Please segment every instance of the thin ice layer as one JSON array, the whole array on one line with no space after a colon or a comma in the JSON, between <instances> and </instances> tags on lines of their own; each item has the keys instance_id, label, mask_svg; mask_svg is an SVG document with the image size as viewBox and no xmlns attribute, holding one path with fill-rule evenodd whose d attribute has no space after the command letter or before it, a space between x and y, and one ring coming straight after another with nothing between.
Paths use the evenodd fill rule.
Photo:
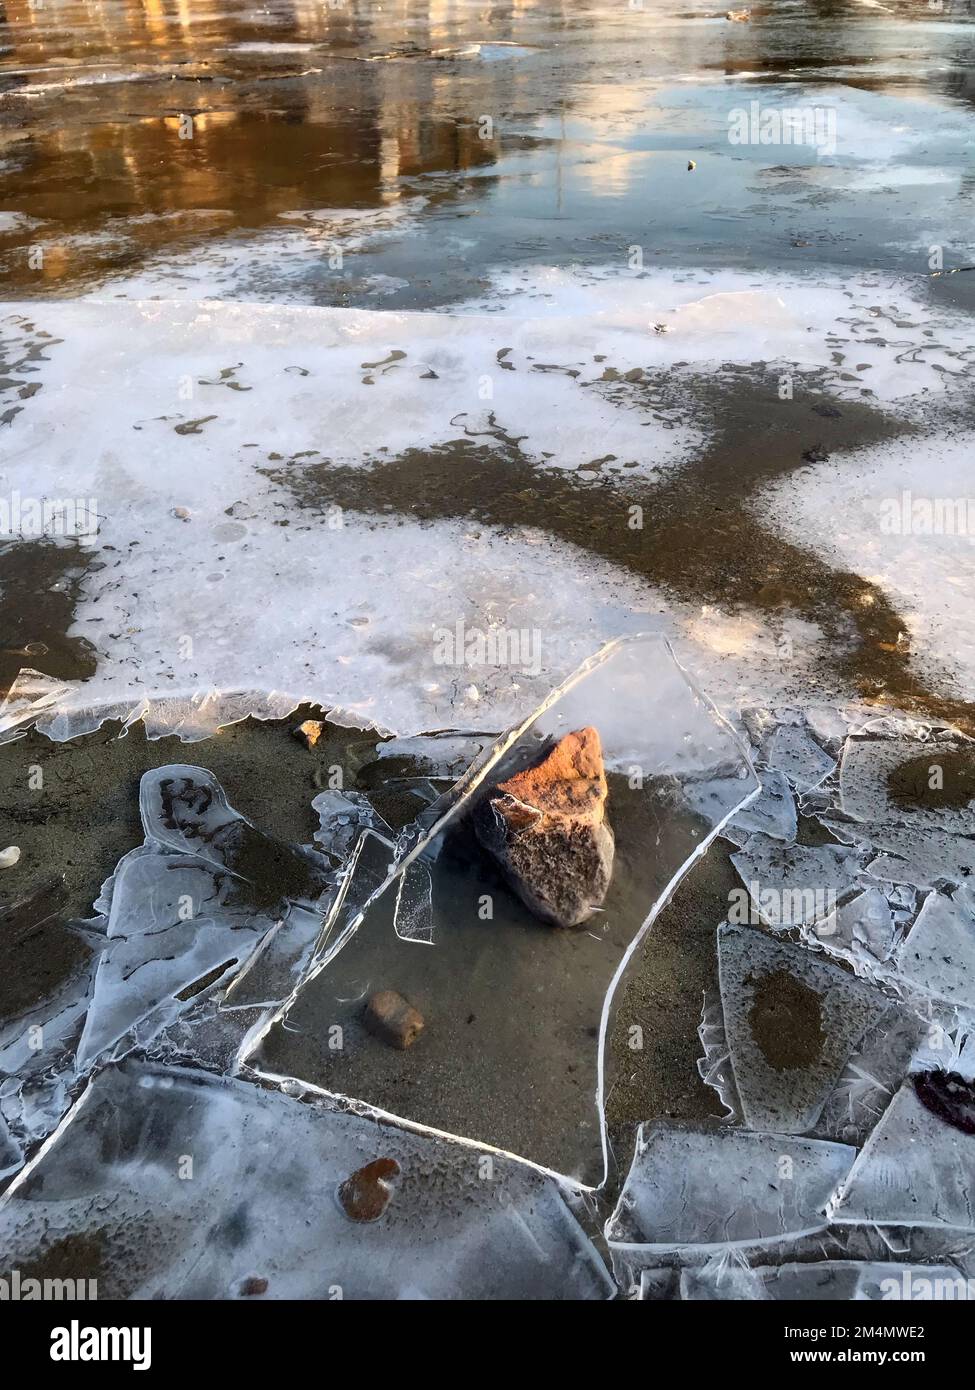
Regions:
<instances>
[{"instance_id":1,"label":"thin ice layer","mask_svg":"<svg viewBox=\"0 0 975 1390\"><path fill-rule=\"evenodd\" d=\"M836 761L822 750L804 729L796 725L780 724L765 744L764 759L769 767L783 773L801 797L820 785L836 767Z\"/></svg>"},{"instance_id":2,"label":"thin ice layer","mask_svg":"<svg viewBox=\"0 0 975 1390\"><path fill-rule=\"evenodd\" d=\"M975 1133L964 1131L935 1113L919 1099L915 1076L905 1080L829 1207L832 1221L843 1223L930 1227L967 1231L975 1230Z\"/></svg>"},{"instance_id":3,"label":"thin ice layer","mask_svg":"<svg viewBox=\"0 0 975 1390\"><path fill-rule=\"evenodd\" d=\"M191 765L169 765L148 770L140 781L140 810L147 842L178 853L196 855L251 885L250 897L255 906L269 910L289 902L319 903L332 884L323 855L288 844L266 835L231 807L221 785L209 770Z\"/></svg>"},{"instance_id":4,"label":"thin ice layer","mask_svg":"<svg viewBox=\"0 0 975 1390\"><path fill-rule=\"evenodd\" d=\"M245 1084L189 1071L128 1063L101 1072L84 1092L54 1143L26 1172L0 1205L0 1244L16 1267L56 1257L63 1277L97 1278L101 1298L448 1299L576 1299L612 1297L613 1287L595 1249L569 1210L557 1185L510 1161ZM361 1174L356 1190L340 1189L356 1174ZM89 1251L98 1248L100 1257L94 1269Z\"/></svg>"},{"instance_id":5,"label":"thin ice layer","mask_svg":"<svg viewBox=\"0 0 975 1390\"><path fill-rule=\"evenodd\" d=\"M790 843L795 839L797 828L797 815L795 801L788 780L782 772L767 768L758 770L762 790L759 796L729 822L722 834L742 848L753 834L760 834Z\"/></svg>"},{"instance_id":6,"label":"thin ice layer","mask_svg":"<svg viewBox=\"0 0 975 1390\"><path fill-rule=\"evenodd\" d=\"M819 945L829 954L850 962L858 974L873 975L879 965L890 958L896 937L896 926L889 902L879 888L871 887L836 908L823 920L815 923L807 934L809 940Z\"/></svg>"},{"instance_id":7,"label":"thin ice layer","mask_svg":"<svg viewBox=\"0 0 975 1390\"><path fill-rule=\"evenodd\" d=\"M772 927L800 926L827 918L837 905L838 900L856 885L862 871L859 859L854 851L840 846L785 845L769 837L755 834L751 837L742 850L730 857L747 890L755 912Z\"/></svg>"},{"instance_id":8,"label":"thin ice layer","mask_svg":"<svg viewBox=\"0 0 975 1390\"><path fill-rule=\"evenodd\" d=\"M949 1265L915 1265L896 1263L829 1260L815 1262L753 1267L747 1271L706 1267L699 1270L684 1270L681 1275L680 1295L683 1300L864 1301L965 1301L975 1298L975 1289L956 1267Z\"/></svg>"},{"instance_id":9,"label":"thin ice layer","mask_svg":"<svg viewBox=\"0 0 975 1390\"><path fill-rule=\"evenodd\" d=\"M167 855L150 851L127 855L115 877L106 946L98 961L93 996L78 1049L78 1067L84 1069L127 1034L134 1024L151 1016L155 1032L177 1015L198 990L242 966L274 921L241 903L239 882L209 861L188 855Z\"/></svg>"},{"instance_id":10,"label":"thin ice layer","mask_svg":"<svg viewBox=\"0 0 975 1390\"><path fill-rule=\"evenodd\" d=\"M723 924L717 935L720 986L726 1038L746 1124L752 1129L794 1134L812 1130L850 1055L866 1032L886 1011L887 1001L876 990L808 951L773 939L764 932Z\"/></svg>"},{"instance_id":11,"label":"thin ice layer","mask_svg":"<svg viewBox=\"0 0 975 1390\"><path fill-rule=\"evenodd\" d=\"M618 1203L606 1226L606 1238L615 1245L663 1250L683 1247L760 1246L826 1228L825 1206L835 1188L849 1171L857 1152L850 1146L818 1140L730 1129L697 1130L662 1121L640 1126L634 1159Z\"/></svg>"},{"instance_id":12,"label":"thin ice layer","mask_svg":"<svg viewBox=\"0 0 975 1390\"><path fill-rule=\"evenodd\" d=\"M970 889L960 888L953 897L934 892L926 898L914 925L896 953L895 966L899 974L911 987L951 1005L965 1009L975 1009L975 895Z\"/></svg>"},{"instance_id":13,"label":"thin ice layer","mask_svg":"<svg viewBox=\"0 0 975 1390\"><path fill-rule=\"evenodd\" d=\"M394 1116L501 1148L589 1185L603 1175L602 1058L610 999L630 955L667 894L721 826L758 788L742 744L687 679L665 643L653 638L612 644L586 665L472 771L446 806L431 809L425 835L404 852L395 877L369 904L358 925L350 914L282 1020L273 1024L252 1061L267 1075L299 1077L331 1093L355 1098ZM555 930L532 914L506 884L470 830L468 814L497 783L534 761L565 733L590 725L599 732L609 786L607 815L617 840L610 890L600 910L576 930ZM406 1051L393 1051L364 1026L363 1010L373 991L394 989L423 1014L427 1027ZM408 905L418 901L432 916L434 949L420 951L401 935ZM429 910L426 885L397 887L421 853L432 874ZM330 1028L342 1028L343 1047L329 1047Z\"/></svg>"},{"instance_id":14,"label":"thin ice layer","mask_svg":"<svg viewBox=\"0 0 975 1390\"><path fill-rule=\"evenodd\" d=\"M971 834L975 826L975 743L962 739L851 738L845 743L840 770L840 803L843 813L870 826L905 824L922 831L938 831L949 834ZM965 796L969 781L961 781L967 771L972 791Z\"/></svg>"}]
</instances>

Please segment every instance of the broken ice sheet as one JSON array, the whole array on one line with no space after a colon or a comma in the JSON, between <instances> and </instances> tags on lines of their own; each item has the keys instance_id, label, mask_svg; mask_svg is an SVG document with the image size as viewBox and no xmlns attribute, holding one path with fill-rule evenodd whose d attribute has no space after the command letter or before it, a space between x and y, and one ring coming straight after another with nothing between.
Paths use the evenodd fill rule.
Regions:
<instances>
[{"instance_id":1,"label":"broken ice sheet","mask_svg":"<svg viewBox=\"0 0 975 1390\"><path fill-rule=\"evenodd\" d=\"M806 1263L788 1263L778 1266L758 1266L745 1270L731 1266L684 1270L681 1276L681 1298L687 1300L864 1301L883 1301L968 1300L974 1296L970 1284L955 1266L834 1260Z\"/></svg>"},{"instance_id":2,"label":"broken ice sheet","mask_svg":"<svg viewBox=\"0 0 975 1390\"><path fill-rule=\"evenodd\" d=\"M876 1125L907 1073L929 1025L912 1010L890 1001L880 1018L870 1026L846 1065L824 1107L816 1129L819 1135L859 1146L863 1144Z\"/></svg>"},{"instance_id":3,"label":"broken ice sheet","mask_svg":"<svg viewBox=\"0 0 975 1390\"><path fill-rule=\"evenodd\" d=\"M432 898L432 878L430 868L421 859L410 862L398 878L394 916L394 928L398 937L408 941L418 941L431 945L434 940L434 928Z\"/></svg>"},{"instance_id":4,"label":"broken ice sheet","mask_svg":"<svg viewBox=\"0 0 975 1390\"><path fill-rule=\"evenodd\" d=\"M155 1032L177 1015L196 991L241 966L275 919L253 911L248 903L241 903L241 882L209 861L188 855L165 855L146 847L123 858L115 877L105 946L96 970L94 992L78 1050L78 1064L83 1070L147 1016L152 1016Z\"/></svg>"},{"instance_id":5,"label":"broken ice sheet","mask_svg":"<svg viewBox=\"0 0 975 1390\"><path fill-rule=\"evenodd\" d=\"M758 787L744 747L687 679L664 641L646 638L614 643L579 670L530 720L500 741L492 760L480 765L400 866L401 875L422 854L432 876L433 950L422 950L396 933L397 886L386 886L362 917L332 937L325 964L303 983L286 1016L272 1026L250 1063L269 1075L298 1077L334 1094L355 1098L395 1117L502 1149L588 1185L604 1175L601 1054L612 991L631 952L665 896L723 823ZM516 769L535 764L562 735L590 725L599 732L609 786L607 814L617 841L612 879L603 907L578 929L556 930L537 918L508 887L472 832L468 811ZM388 989L397 991L425 1016L426 1027L417 1041L405 1051L394 1051L366 1031L363 1010L371 993ZM421 900L426 922L426 885L418 883L418 900L405 885L399 906ZM341 1028L342 1048L329 1046L336 1027Z\"/></svg>"},{"instance_id":6,"label":"broken ice sheet","mask_svg":"<svg viewBox=\"0 0 975 1390\"><path fill-rule=\"evenodd\" d=\"M355 791L326 790L318 794L312 801L312 808L319 816L320 828L312 834L315 843L324 851L344 862L350 856L363 830L368 829L390 838L394 837L392 830L363 793Z\"/></svg>"},{"instance_id":7,"label":"broken ice sheet","mask_svg":"<svg viewBox=\"0 0 975 1390\"><path fill-rule=\"evenodd\" d=\"M849 1172L857 1151L849 1146L826 1141L725 1128L695 1129L660 1120L639 1127L634 1159L616 1207L606 1226L606 1238L613 1246L665 1250L769 1244L826 1228L825 1205L842 1178Z\"/></svg>"},{"instance_id":8,"label":"broken ice sheet","mask_svg":"<svg viewBox=\"0 0 975 1390\"><path fill-rule=\"evenodd\" d=\"M613 1296L613 1286L596 1250L568 1207L557 1184L513 1162L246 1084L192 1071L151 1067L131 1061L101 1071L82 1094L54 1142L0 1200L0 1244L16 1268L56 1263L60 1276L97 1280L99 1298L230 1298L261 1293L268 1298L363 1299L601 1299ZM339 1188L360 1173L358 1203L340 1202ZM383 1161L384 1184L368 1177L377 1160Z\"/></svg>"},{"instance_id":9,"label":"broken ice sheet","mask_svg":"<svg viewBox=\"0 0 975 1390\"><path fill-rule=\"evenodd\" d=\"M810 941L819 945L828 953L850 962L858 973L872 975L877 966L889 959L893 948L896 932L893 915L886 896L877 888L869 888L833 910L824 920L815 923L807 934Z\"/></svg>"},{"instance_id":10,"label":"broken ice sheet","mask_svg":"<svg viewBox=\"0 0 975 1390\"><path fill-rule=\"evenodd\" d=\"M773 927L799 926L828 918L841 897L857 884L862 871L858 856L852 849L833 845L809 846L796 844L786 845L767 836L755 834L740 851L730 857L756 910L767 924ZM752 909L739 906L732 915L734 921L752 919Z\"/></svg>"},{"instance_id":11,"label":"broken ice sheet","mask_svg":"<svg viewBox=\"0 0 975 1390\"><path fill-rule=\"evenodd\" d=\"M231 807L220 784L210 771L190 765L170 765L146 771L140 782L140 810L147 841L172 852L196 856L214 864L251 885L250 898L255 909L271 910L284 900L312 903L320 901L330 886L327 864L321 856L265 835Z\"/></svg>"},{"instance_id":12,"label":"broken ice sheet","mask_svg":"<svg viewBox=\"0 0 975 1390\"><path fill-rule=\"evenodd\" d=\"M822 750L803 728L789 724L783 724L778 726L765 743L764 760L769 767L782 773L795 788L800 797L820 786L836 767L836 761Z\"/></svg>"},{"instance_id":13,"label":"broken ice sheet","mask_svg":"<svg viewBox=\"0 0 975 1390\"><path fill-rule=\"evenodd\" d=\"M762 931L723 924L717 934L719 973L726 1039L746 1124L752 1129L797 1134L812 1130L849 1056L867 1030L886 1012L887 1001L877 990L800 947L775 940Z\"/></svg>"},{"instance_id":14,"label":"broken ice sheet","mask_svg":"<svg viewBox=\"0 0 975 1390\"><path fill-rule=\"evenodd\" d=\"M931 1227L975 1231L975 1088L951 1071L915 1072L904 1081L830 1205L831 1220L841 1223ZM957 1093L959 1080L963 1084L960 1097Z\"/></svg>"},{"instance_id":15,"label":"broken ice sheet","mask_svg":"<svg viewBox=\"0 0 975 1390\"><path fill-rule=\"evenodd\" d=\"M970 888L960 888L953 897L934 892L926 898L915 923L896 953L895 967L902 979L915 989L961 1009L975 1009L975 894Z\"/></svg>"},{"instance_id":16,"label":"broken ice sheet","mask_svg":"<svg viewBox=\"0 0 975 1390\"><path fill-rule=\"evenodd\" d=\"M840 769L840 804L844 814L870 826L901 824L921 830L963 835L972 833L975 814L975 743L967 740L891 738L887 739L849 738L845 744Z\"/></svg>"},{"instance_id":17,"label":"broken ice sheet","mask_svg":"<svg viewBox=\"0 0 975 1390\"><path fill-rule=\"evenodd\" d=\"M772 769L758 769L762 790L758 797L729 821L721 834L742 848L753 833L757 833L790 843L795 840L797 829L797 816L795 802L789 783L783 773Z\"/></svg>"}]
</instances>

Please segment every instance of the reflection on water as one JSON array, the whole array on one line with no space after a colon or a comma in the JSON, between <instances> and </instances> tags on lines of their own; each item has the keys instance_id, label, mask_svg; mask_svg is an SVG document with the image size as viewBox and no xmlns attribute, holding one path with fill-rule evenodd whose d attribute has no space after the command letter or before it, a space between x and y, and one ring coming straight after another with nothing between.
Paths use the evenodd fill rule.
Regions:
<instances>
[{"instance_id":1,"label":"reflection on water","mask_svg":"<svg viewBox=\"0 0 975 1390\"><path fill-rule=\"evenodd\" d=\"M810 0L753 6L750 23L730 23L704 0L583 3L519 0L487 5L421 0L381 6L349 0L275 1L258 9L229 0L120 0L98 3L8 0L0 9L0 259L6 295L69 293L148 266L196 248L241 247L263 231L277 236L254 294L275 296L275 262L301 257L301 288L286 292L317 303L371 303L380 285L384 307L427 307L478 290L486 268L514 261L568 263L614 260L635 242L660 261L704 260L791 267L801 258L919 269L918 186L941 240L950 247L970 222L973 182L966 165L969 111L975 98L970 0L903 0L883 13L856 0ZM837 112L838 141L830 160L806 146L730 145L729 112L751 102L819 101ZM419 197L426 201L409 237L347 240L345 263L327 265L326 245L280 219L298 210L385 209ZM869 163L867 183L851 176Z\"/></svg>"}]
</instances>

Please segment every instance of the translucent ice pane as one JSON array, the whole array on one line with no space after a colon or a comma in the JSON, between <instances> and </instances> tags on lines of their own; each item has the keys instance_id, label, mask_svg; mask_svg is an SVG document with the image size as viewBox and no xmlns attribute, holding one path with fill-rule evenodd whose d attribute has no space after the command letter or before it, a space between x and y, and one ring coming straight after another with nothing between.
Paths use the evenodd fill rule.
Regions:
<instances>
[{"instance_id":1,"label":"translucent ice pane","mask_svg":"<svg viewBox=\"0 0 975 1390\"><path fill-rule=\"evenodd\" d=\"M861 1146L878 1122L904 1078L929 1025L912 1010L891 1002L880 1019L869 1028L845 1067L823 1110L817 1129L822 1136Z\"/></svg>"},{"instance_id":2,"label":"translucent ice pane","mask_svg":"<svg viewBox=\"0 0 975 1390\"><path fill-rule=\"evenodd\" d=\"M170 765L145 772L140 782L140 810L147 840L166 849L210 861L252 886L251 898L255 908L269 910L286 901L318 902L329 886L326 861L320 856L265 835L231 807L222 788L210 771L189 765Z\"/></svg>"},{"instance_id":3,"label":"translucent ice pane","mask_svg":"<svg viewBox=\"0 0 975 1390\"><path fill-rule=\"evenodd\" d=\"M434 940L434 927L432 901L432 881L430 869L422 860L414 860L398 878L394 916L394 928L398 937L404 940L432 944Z\"/></svg>"},{"instance_id":4,"label":"translucent ice pane","mask_svg":"<svg viewBox=\"0 0 975 1390\"><path fill-rule=\"evenodd\" d=\"M773 927L799 926L827 918L837 905L837 901L856 885L862 872L859 858L854 851L841 846L827 845L820 846L786 845L763 835L754 835L741 850L732 856L732 861L762 919Z\"/></svg>"},{"instance_id":5,"label":"translucent ice pane","mask_svg":"<svg viewBox=\"0 0 975 1390\"><path fill-rule=\"evenodd\" d=\"M12 1135L2 1114L0 1114L0 1182L13 1173L21 1166L23 1155L20 1146Z\"/></svg>"},{"instance_id":6,"label":"translucent ice pane","mask_svg":"<svg viewBox=\"0 0 975 1390\"><path fill-rule=\"evenodd\" d=\"M420 952L396 933L396 887L374 896L359 925L345 912L347 926L331 936L325 964L306 980L285 1019L270 1029L252 1063L273 1076L294 1076L404 1119L495 1146L587 1184L599 1180L604 1171L601 1052L609 1017L609 1000L631 952L679 877L758 786L742 744L686 678L664 641L641 639L616 643L588 663L530 719L499 741L493 755L468 776L399 863L399 874L422 853L432 875L433 950ZM534 764L565 734L589 726L599 733L609 788L607 815L615 836L615 862L603 906L577 929L554 929L531 912L509 887L471 830L470 812L513 772ZM395 1052L365 1029L362 1012L369 994L394 989L423 1014L427 1025L415 1045ZM342 1028L343 1048L328 1047L329 1029ZM426 913L426 884L419 893Z\"/></svg>"},{"instance_id":7,"label":"translucent ice pane","mask_svg":"<svg viewBox=\"0 0 975 1390\"><path fill-rule=\"evenodd\" d=\"M312 836L321 849L343 861L349 858L363 830L368 829L392 839L393 832L362 792L327 790L318 794L312 801L312 807L319 816L320 827Z\"/></svg>"},{"instance_id":8,"label":"translucent ice pane","mask_svg":"<svg viewBox=\"0 0 975 1390\"><path fill-rule=\"evenodd\" d=\"M844 747L840 770L841 808L845 814L870 825L906 824L918 829L957 834L972 834L975 809L975 744L968 741L906 738L875 739L849 738Z\"/></svg>"},{"instance_id":9,"label":"translucent ice pane","mask_svg":"<svg viewBox=\"0 0 975 1390\"><path fill-rule=\"evenodd\" d=\"M825 1141L731 1129L697 1130L658 1121L639 1128L634 1160L616 1208L607 1225L606 1238L615 1245L663 1250L683 1247L758 1246L826 1228L825 1205L853 1162L856 1152L852 1147Z\"/></svg>"},{"instance_id":10,"label":"translucent ice pane","mask_svg":"<svg viewBox=\"0 0 975 1390\"><path fill-rule=\"evenodd\" d=\"M752 1129L797 1134L812 1130L849 1056L867 1030L886 1011L887 1001L877 990L800 947L777 941L762 931L726 925L717 930L719 973L726 1038L746 1124Z\"/></svg>"},{"instance_id":11,"label":"translucent ice pane","mask_svg":"<svg viewBox=\"0 0 975 1390\"><path fill-rule=\"evenodd\" d=\"M224 995L223 1008L265 1007L283 1002L289 996L311 964L323 934L323 915L318 911L291 903L282 918L274 924L248 961L231 982Z\"/></svg>"},{"instance_id":12,"label":"translucent ice pane","mask_svg":"<svg viewBox=\"0 0 975 1390\"><path fill-rule=\"evenodd\" d=\"M795 839L797 828L797 815L794 797L784 773L769 769L758 771L762 789L757 799L731 819L722 833L741 847L756 833L791 843Z\"/></svg>"},{"instance_id":13,"label":"translucent ice pane","mask_svg":"<svg viewBox=\"0 0 975 1390\"><path fill-rule=\"evenodd\" d=\"M860 972L871 973L875 966L889 959L893 948L896 931L893 915L886 896L878 888L869 888L835 909L826 919L814 924L808 933L809 939L819 945L828 953L848 961Z\"/></svg>"},{"instance_id":14,"label":"translucent ice pane","mask_svg":"<svg viewBox=\"0 0 975 1390\"><path fill-rule=\"evenodd\" d=\"M693 1300L727 1299L732 1300L819 1301L923 1301L927 1299L968 1300L975 1296L975 1292L957 1268L949 1265L911 1265L896 1263L831 1260L807 1263L789 1263L779 1266L758 1266L746 1271L727 1269L684 1270L681 1277L681 1298Z\"/></svg>"},{"instance_id":15,"label":"translucent ice pane","mask_svg":"<svg viewBox=\"0 0 975 1390\"><path fill-rule=\"evenodd\" d=\"M764 759L768 766L784 774L800 796L819 786L836 767L836 761L823 751L803 728L793 725L783 724L776 729L766 743Z\"/></svg>"},{"instance_id":16,"label":"translucent ice pane","mask_svg":"<svg viewBox=\"0 0 975 1390\"><path fill-rule=\"evenodd\" d=\"M936 830L922 830L914 827L878 826L869 829L871 843L877 848L887 851L869 863L866 868L874 878L895 883L905 883L921 888L932 888L944 882L963 883L975 876L975 840Z\"/></svg>"},{"instance_id":17,"label":"translucent ice pane","mask_svg":"<svg viewBox=\"0 0 975 1390\"><path fill-rule=\"evenodd\" d=\"M78 1066L86 1069L98 1055L120 1040L135 1024L151 1015L156 1031L182 1010L195 987L217 970L221 976L242 965L274 920L252 912L247 904L239 904L240 882L211 862L191 856L149 853L126 857L115 880L108 926L108 940L98 962L93 997L78 1050Z\"/></svg>"},{"instance_id":18,"label":"translucent ice pane","mask_svg":"<svg viewBox=\"0 0 975 1390\"><path fill-rule=\"evenodd\" d=\"M963 887L952 897L933 892L926 898L914 925L897 952L895 966L902 978L914 987L958 1007L975 1009L975 893Z\"/></svg>"},{"instance_id":19,"label":"translucent ice pane","mask_svg":"<svg viewBox=\"0 0 975 1390\"><path fill-rule=\"evenodd\" d=\"M919 1099L917 1073L905 1081L865 1145L831 1205L831 1217L835 1222L947 1228L966 1231L975 1230L975 1134L947 1121Z\"/></svg>"},{"instance_id":20,"label":"translucent ice pane","mask_svg":"<svg viewBox=\"0 0 975 1390\"><path fill-rule=\"evenodd\" d=\"M320 1299L601 1299L613 1296L613 1285L592 1244L569 1209L557 1184L505 1159L312 1104L241 1082L184 1070L129 1063L108 1067L92 1081L54 1143L0 1201L0 1245L18 1268L56 1255L62 1277L97 1278L99 1298L231 1298L239 1296Z\"/></svg>"}]
</instances>

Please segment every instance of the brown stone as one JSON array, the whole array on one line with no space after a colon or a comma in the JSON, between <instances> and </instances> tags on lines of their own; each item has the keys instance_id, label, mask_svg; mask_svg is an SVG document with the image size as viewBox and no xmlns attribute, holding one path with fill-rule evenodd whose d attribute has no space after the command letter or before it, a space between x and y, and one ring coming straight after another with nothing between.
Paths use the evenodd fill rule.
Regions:
<instances>
[{"instance_id":1,"label":"brown stone","mask_svg":"<svg viewBox=\"0 0 975 1390\"><path fill-rule=\"evenodd\" d=\"M250 1276L242 1281L239 1291L241 1297L250 1297L261 1296L266 1293L269 1286L269 1282L267 1278L255 1276Z\"/></svg>"},{"instance_id":2,"label":"brown stone","mask_svg":"<svg viewBox=\"0 0 975 1390\"><path fill-rule=\"evenodd\" d=\"M365 1026L379 1039L403 1051L414 1043L422 1030L425 1022L422 1014L401 995L394 990L382 990L372 995L367 1004L365 1014Z\"/></svg>"},{"instance_id":3,"label":"brown stone","mask_svg":"<svg viewBox=\"0 0 975 1390\"><path fill-rule=\"evenodd\" d=\"M305 720L292 730L294 736L304 742L306 747L310 749L316 746L323 732L325 726L323 721L311 720Z\"/></svg>"},{"instance_id":4,"label":"brown stone","mask_svg":"<svg viewBox=\"0 0 975 1390\"><path fill-rule=\"evenodd\" d=\"M399 1164L393 1159L379 1158L365 1165L340 1184L338 1191L338 1199L343 1211L350 1220L357 1222L372 1222L382 1216L392 1197L391 1180L396 1178L400 1172Z\"/></svg>"},{"instance_id":5,"label":"brown stone","mask_svg":"<svg viewBox=\"0 0 975 1390\"><path fill-rule=\"evenodd\" d=\"M475 813L474 822L479 839L499 862L515 890L534 914L556 926L580 926L602 903L610 884L614 854L614 837L605 815L608 792L598 732L591 726L566 734L539 763L500 783Z\"/></svg>"}]
</instances>

